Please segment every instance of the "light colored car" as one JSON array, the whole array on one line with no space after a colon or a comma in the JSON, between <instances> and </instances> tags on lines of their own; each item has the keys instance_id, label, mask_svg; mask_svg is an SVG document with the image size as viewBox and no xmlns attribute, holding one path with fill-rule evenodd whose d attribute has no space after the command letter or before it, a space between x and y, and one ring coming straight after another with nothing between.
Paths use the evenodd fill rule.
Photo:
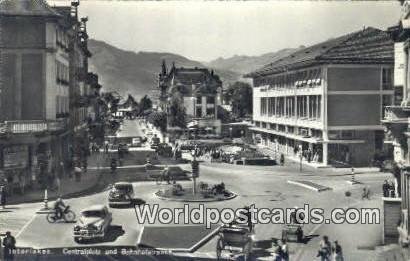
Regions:
<instances>
[{"instance_id":1,"label":"light colored car","mask_svg":"<svg viewBox=\"0 0 410 261\"><path fill-rule=\"evenodd\" d=\"M108 200L109 206L111 207L121 205L131 205L133 201L134 195L135 197L134 192L132 184L128 182L118 182L113 185L113 186L109 193Z\"/></svg>"},{"instance_id":2,"label":"light colored car","mask_svg":"<svg viewBox=\"0 0 410 261\"><path fill-rule=\"evenodd\" d=\"M112 213L110 213L107 207L103 205L95 205L87 208L81 211L80 217L74 227L74 233L73 231L74 240L77 242L90 239L103 239L111 225L112 221Z\"/></svg>"}]
</instances>

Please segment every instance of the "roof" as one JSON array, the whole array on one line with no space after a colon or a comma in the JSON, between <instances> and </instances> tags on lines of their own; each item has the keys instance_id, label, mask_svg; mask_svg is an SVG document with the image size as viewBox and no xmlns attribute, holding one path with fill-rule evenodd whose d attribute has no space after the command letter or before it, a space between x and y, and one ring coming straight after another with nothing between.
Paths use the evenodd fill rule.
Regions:
<instances>
[{"instance_id":1,"label":"roof","mask_svg":"<svg viewBox=\"0 0 410 261\"><path fill-rule=\"evenodd\" d=\"M60 17L61 15L47 4L44 0L4 0L0 2L0 14L10 16L37 16L56 17Z\"/></svg>"},{"instance_id":2,"label":"roof","mask_svg":"<svg viewBox=\"0 0 410 261\"><path fill-rule=\"evenodd\" d=\"M244 77L255 77L278 73L293 69L301 68L317 64L394 64L394 43L387 32L375 28L369 27L368 28L335 38L300 50L286 57L276 60L260 69L246 75Z\"/></svg>"},{"instance_id":3,"label":"roof","mask_svg":"<svg viewBox=\"0 0 410 261\"><path fill-rule=\"evenodd\" d=\"M202 83L208 81L212 79L218 81L216 82L220 82L220 81L219 77L208 70L209 69L196 67L194 68L186 68L182 67L180 68L173 68L170 72L168 77L175 77L180 83L185 84L191 84Z\"/></svg>"},{"instance_id":4,"label":"roof","mask_svg":"<svg viewBox=\"0 0 410 261\"><path fill-rule=\"evenodd\" d=\"M99 204L95 205L93 205L83 209L81 212L90 211L100 211L104 209L105 207L105 205Z\"/></svg>"}]
</instances>

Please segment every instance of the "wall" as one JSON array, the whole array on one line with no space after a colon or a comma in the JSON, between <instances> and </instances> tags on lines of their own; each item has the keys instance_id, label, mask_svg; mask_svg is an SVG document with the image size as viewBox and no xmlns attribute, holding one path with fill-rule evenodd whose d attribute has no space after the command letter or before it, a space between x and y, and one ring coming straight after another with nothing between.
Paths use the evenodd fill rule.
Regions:
<instances>
[{"instance_id":1,"label":"wall","mask_svg":"<svg viewBox=\"0 0 410 261\"><path fill-rule=\"evenodd\" d=\"M328 91L347 91L370 90L379 90L381 81L381 69L378 67L369 68L363 67L348 68L334 67L330 67L328 70Z\"/></svg>"},{"instance_id":2,"label":"wall","mask_svg":"<svg viewBox=\"0 0 410 261\"><path fill-rule=\"evenodd\" d=\"M37 120L43 118L43 106L44 101L43 78L43 54L24 54L22 57L22 68L21 95L21 119L28 120Z\"/></svg>"},{"instance_id":3,"label":"wall","mask_svg":"<svg viewBox=\"0 0 410 261\"><path fill-rule=\"evenodd\" d=\"M341 126L364 125L380 125L380 117L381 107L380 96L377 94L373 95L328 95L328 105L327 109L328 113L327 117L329 126Z\"/></svg>"},{"instance_id":4,"label":"wall","mask_svg":"<svg viewBox=\"0 0 410 261\"><path fill-rule=\"evenodd\" d=\"M40 18L8 18L2 17L1 21L2 39L2 47L23 48L43 48L45 45L45 31L44 20Z\"/></svg>"}]
</instances>

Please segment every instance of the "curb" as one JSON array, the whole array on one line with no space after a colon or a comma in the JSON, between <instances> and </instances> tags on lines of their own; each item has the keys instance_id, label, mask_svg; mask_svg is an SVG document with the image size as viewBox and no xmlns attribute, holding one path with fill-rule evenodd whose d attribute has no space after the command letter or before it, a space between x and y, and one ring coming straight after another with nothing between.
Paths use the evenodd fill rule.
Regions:
<instances>
[{"instance_id":1,"label":"curb","mask_svg":"<svg viewBox=\"0 0 410 261\"><path fill-rule=\"evenodd\" d=\"M168 201L185 202L214 202L230 200L236 198L238 195L235 193L231 191L229 191L233 194L231 196L223 199L188 199L170 198L157 195L157 194L159 191L153 193L156 197L162 200Z\"/></svg>"},{"instance_id":2,"label":"curb","mask_svg":"<svg viewBox=\"0 0 410 261\"><path fill-rule=\"evenodd\" d=\"M302 182L296 181L288 180L287 183L303 187L314 191L319 192L330 190L332 190L333 189L329 187L321 186L324 188L320 188L309 185Z\"/></svg>"}]
</instances>

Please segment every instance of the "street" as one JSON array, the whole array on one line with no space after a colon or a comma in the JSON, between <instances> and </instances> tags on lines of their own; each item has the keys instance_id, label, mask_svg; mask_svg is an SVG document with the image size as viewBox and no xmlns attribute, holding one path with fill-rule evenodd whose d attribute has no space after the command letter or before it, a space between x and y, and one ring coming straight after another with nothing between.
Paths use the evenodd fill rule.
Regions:
<instances>
[{"instance_id":1,"label":"street","mask_svg":"<svg viewBox=\"0 0 410 261\"><path fill-rule=\"evenodd\" d=\"M349 204L356 207L381 207L381 183L390 175L381 173L360 173L356 175L358 180L364 184L352 185L346 182L352 178L347 169L315 169L308 167L304 167L303 172L299 173L298 164L289 161L285 166L247 166L205 162L201 163L199 180L211 184L224 182L227 189L239 195L235 198L225 201L205 203L207 208L216 208L220 210L227 208L235 209L254 204L256 208L282 208L303 207L306 203L311 208L323 208L328 215L331 209L337 207L345 207ZM33 213L41 207L42 203L32 203L9 206L11 212L0 213L0 222L13 231L16 236L18 247L47 248L106 246L136 246L142 227L147 224L138 224L134 208L109 208L113 215L113 220L109 235L102 241L78 243L74 242L72 234L73 230L73 223L48 224L44 214ZM290 243L291 260L311 260L315 258L320 240L323 235L328 235L331 240L338 240L343 247L346 260L358 260L368 254L368 250L381 243L381 224L372 225L326 224L322 225L306 224L303 228L307 239L306 243ZM164 201L156 197L154 193L161 189L165 188L170 185L158 185L152 181L132 182L137 197L145 201L147 205L158 204L160 208L183 208L185 203L192 207L198 207L200 203L188 203L173 201ZM78 216L81 210L89 206L97 204L107 204L108 190L90 195L67 199L66 202ZM280 238L283 225L275 224L256 224L255 242L273 239ZM215 251L216 237L188 256L211 258L216 258ZM304 180L332 188L328 191L318 192L299 186L287 183L291 180ZM360 197L363 186L368 186L372 192L371 200L362 201ZM131 167L117 170L131 175L138 172ZM192 181L179 181L183 187L191 186ZM190 170L190 164L179 164L183 169ZM353 195L350 199L344 196L346 191L351 191ZM139 124L127 122L128 126L139 128ZM22 216L26 223L22 224ZM184 256L183 252L176 254ZM358 251L361 246L364 250ZM262 260L267 257L260 256ZM160 225L157 219L156 225Z\"/></svg>"}]
</instances>

